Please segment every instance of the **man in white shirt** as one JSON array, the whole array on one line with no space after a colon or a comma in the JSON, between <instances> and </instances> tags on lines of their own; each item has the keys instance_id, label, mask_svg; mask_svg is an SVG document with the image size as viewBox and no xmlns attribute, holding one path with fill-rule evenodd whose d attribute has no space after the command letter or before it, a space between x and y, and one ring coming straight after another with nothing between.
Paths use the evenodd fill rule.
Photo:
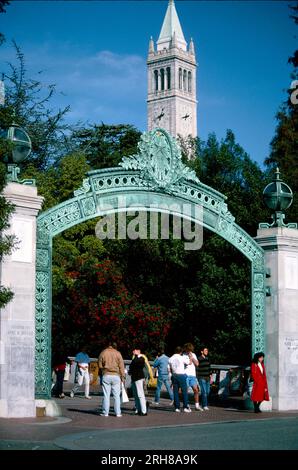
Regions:
<instances>
[{"instance_id":1,"label":"man in white shirt","mask_svg":"<svg viewBox=\"0 0 298 470\"><path fill-rule=\"evenodd\" d=\"M183 346L184 351L183 355L188 356L191 363L186 367L185 372L187 376L187 388L190 387L192 388L194 393L195 409L201 411L203 411L199 404L199 394L198 381L196 375L196 367L200 364L194 351L194 347L192 343L187 343Z\"/></svg>"},{"instance_id":2,"label":"man in white shirt","mask_svg":"<svg viewBox=\"0 0 298 470\"><path fill-rule=\"evenodd\" d=\"M182 391L184 411L188 413L191 412L188 404L187 381L186 382L187 376L185 372L185 367L190 364L190 360L188 356L182 355L182 347L177 347L173 356L169 360L169 364L172 374L172 378L174 397L174 401L175 411L180 413L179 387Z\"/></svg>"}]
</instances>

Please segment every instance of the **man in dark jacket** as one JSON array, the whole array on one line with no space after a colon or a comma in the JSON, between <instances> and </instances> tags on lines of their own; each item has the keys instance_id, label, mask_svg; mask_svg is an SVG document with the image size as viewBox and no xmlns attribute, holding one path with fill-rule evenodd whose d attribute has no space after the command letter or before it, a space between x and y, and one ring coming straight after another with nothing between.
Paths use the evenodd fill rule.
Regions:
<instances>
[{"instance_id":1,"label":"man in dark jacket","mask_svg":"<svg viewBox=\"0 0 298 470\"><path fill-rule=\"evenodd\" d=\"M136 412L141 416L146 416L147 412L146 401L144 391L144 377L145 379L144 372L145 362L144 358L141 354L141 350L140 347L136 347L133 351L133 359L130 365L129 370L129 374L131 377L132 390L135 401Z\"/></svg>"},{"instance_id":2,"label":"man in dark jacket","mask_svg":"<svg viewBox=\"0 0 298 470\"><path fill-rule=\"evenodd\" d=\"M208 405L208 396L210 392L210 383L211 373L210 362L208 354L208 348L202 346L201 351L201 355L198 357L199 365L197 368L197 375L200 387L203 410L207 411L209 410Z\"/></svg>"}]
</instances>

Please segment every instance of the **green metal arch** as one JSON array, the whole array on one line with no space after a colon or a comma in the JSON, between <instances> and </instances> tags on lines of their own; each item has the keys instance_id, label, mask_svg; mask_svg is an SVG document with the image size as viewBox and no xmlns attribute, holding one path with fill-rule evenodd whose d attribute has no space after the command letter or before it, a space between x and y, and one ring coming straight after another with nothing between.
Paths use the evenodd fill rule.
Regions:
<instances>
[{"instance_id":1,"label":"green metal arch","mask_svg":"<svg viewBox=\"0 0 298 470\"><path fill-rule=\"evenodd\" d=\"M251 261L252 297L252 351L265 350L264 319L265 304L264 263L264 252L254 239L236 224L234 218L228 209L225 196L200 182L194 173L182 163L180 151L175 140L162 129L157 129L148 133L144 133L139 144L139 154L122 160L120 167L89 172L81 187L74 193L74 197L58 205L39 215L37 221L36 286L36 360L35 364L36 394L37 398L49 398L51 387L50 373L51 369L52 265L52 240L54 236L73 226L90 219L104 215L108 212L119 212L126 209L120 207L124 197L127 207L133 206L135 210L152 210L153 205L166 207L165 212L186 217L182 206L186 204L190 207L189 219L201 225L222 237L244 254ZM202 207L203 211L195 212L198 206Z\"/></svg>"}]
</instances>

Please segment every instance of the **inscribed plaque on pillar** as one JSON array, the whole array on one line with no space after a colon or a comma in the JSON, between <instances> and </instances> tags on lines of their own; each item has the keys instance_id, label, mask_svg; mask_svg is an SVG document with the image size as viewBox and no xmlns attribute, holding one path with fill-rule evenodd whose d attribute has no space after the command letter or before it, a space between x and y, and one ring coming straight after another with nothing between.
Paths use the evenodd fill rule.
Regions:
<instances>
[{"instance_id":1,"label":"inscribed plaque on pillar","mask_svg":"<svg viewBox=\"0 0 298 470\"><path fill-rule=\"evenodd\" d=\"M298 258L295 256L286 256L285 259L285 288L288 289L298 289Z\"/></svg>"},{"instance_id":2,"label":"inscribed plaque on pillar","mask_svg":"<svg viewBox=\"0 0 298 470\"><path fill-rule=\"evenodd\" d=\"M13 220L11 226L11 230L12 234L16 236L17 240L16 249L13 251L11 256L13 261L19 262L32 263L33 239L32 225L31 221L17 219L19 220Z\"/></svg>"}]
</instances>

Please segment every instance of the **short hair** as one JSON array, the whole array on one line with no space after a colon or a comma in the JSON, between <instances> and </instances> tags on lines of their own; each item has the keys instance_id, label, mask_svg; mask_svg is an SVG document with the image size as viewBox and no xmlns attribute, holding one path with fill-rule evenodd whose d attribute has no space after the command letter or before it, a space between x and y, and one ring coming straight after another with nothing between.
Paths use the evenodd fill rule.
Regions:
<instances>
[{"instance_id":1,"label":"short hair","mask_svg":"<svg viewBox=\"0 0 298 470\"><path fill-rule=\"evenodd\" d=\"M265 354L262 352L257 352L259 353L255 353L253 358L252 361L254 363L258 363L260 357L265 357Z\"/></svg>"},{"instance_id":2,"label":"short hair","mask_svg":"<svg viewBox=\"0 0 298 470\"><path fill-rule=\"evenodd\" d=\"M113 341L109 341L108 346L110 346L115 349L117 349L117 343Z\"/></svg>"},{"instance_id":3,"label":"short hair","mask_svg":"<svg viewBox=\"0 0 298 470\"><path fill-rule=\"evenodd\" d=\"M177 354L181 354L182 352L182 348L179 346L178 345L175 349L175 353Z\"/></svg>"}]
</instances>

